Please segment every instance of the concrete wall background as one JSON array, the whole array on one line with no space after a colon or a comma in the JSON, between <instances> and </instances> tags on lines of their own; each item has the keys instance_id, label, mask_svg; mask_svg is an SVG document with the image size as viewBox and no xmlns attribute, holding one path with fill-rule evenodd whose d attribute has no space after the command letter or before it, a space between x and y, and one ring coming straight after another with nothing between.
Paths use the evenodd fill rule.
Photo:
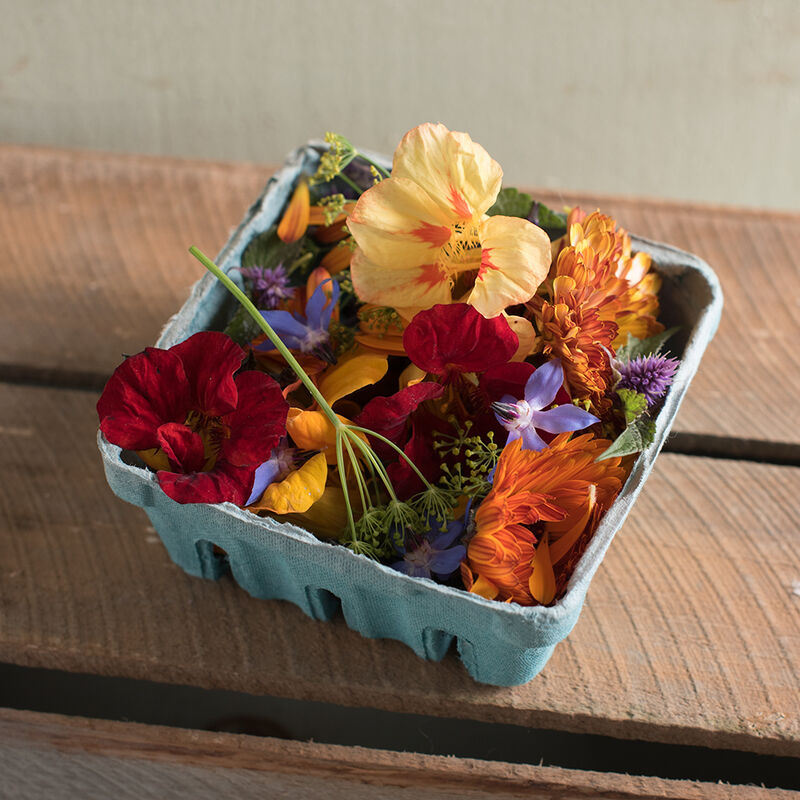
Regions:
<instances>
[{"instance_id":1,"label":"concrete wall background","mask_svg":"<svg viewBox=\"0 0 800 800\"><path fill-rule=\"evenodd\" d=\"M454 129L467 131L503 165L508 183L800 210L800 3L795 0L560 0L135 0L0 0L0 141L277 163L293 147L332 128L370 149L391 152L404 131L422 121L441 121Z\"/></svg>"}]
</instances>

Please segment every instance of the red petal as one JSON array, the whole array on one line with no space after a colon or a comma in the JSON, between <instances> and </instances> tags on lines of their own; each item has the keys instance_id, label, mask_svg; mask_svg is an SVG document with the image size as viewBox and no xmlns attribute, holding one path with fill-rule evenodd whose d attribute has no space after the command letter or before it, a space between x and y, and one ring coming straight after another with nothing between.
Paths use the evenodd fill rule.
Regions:
<instances>
[{"instance_id":1,"label":"red petal","mask_svg":"<svg viewBox=\"0 0 800 800\"><path fill-rule=\"evenodd\" d=\"M160 486L170 498L181 504L205 502L209 503L230 502L242 506L246 503L251 493L256 467L237 467L227 462L218 460L213 470L206 472L195 472L184 474L161 471L157 473Z\"/></svg>"},{"instance_id":2,"label":"red petal","mask_svg":"<svg viewBox=\"0 0 800 800\"><path fill-rule=\"evenodd\" d=\"M417 313L404 331L403 342L406 352L416 365L427 372L447 376L454 372L482 372L494 366L507 363L514 354L518 346L518 339L503 316L487 319L471 306L463 303L445 305L441 304Z\"/></svg>"},{"instance_id":3,"label":"red petal","mask_svg":"<svg viewBox=\"0 0 800 800\"><path fill-rule=\"evenodd\" d=\"M268 459L271 451L285 434L288 405L277 382L266 374L255 371L245 371L236 377L234 390L238 396L238 404L234 412L226 417L224 422L230 429L230 437L224 441L220 457L233 464L241 466L251 465L257 466Z\"/></svg>"},{"instance_id":4,"label":"red petal","mask_svg":"<svg viewBox=\"0 0 800 800\"><path fill-rule=\"evenodd\" d=\"M528 379L535 371L535 367L527 362L510 362L489 369L480 377L479 386L488 406L493 402L500 401L504 395L510 395L518 399L523 398L525 385Z\"/></svg>"},{"instance_id":5,"label":"red petal","mask_svg":"<svg viewBox=\"0 0 800 800\"><path fill-rule=\"evenodd\" d=\"M411 437L404 448L404 452L414 463L423 475L431 482L436 482L439 478L441 470L441 460L436 453L433 446L433 440L428 427L415 425ZM396 462L386 468L397 495L401 500L405 500L419 492L424 488L419 478L403 458L399 458Z\"/></svg>"},{"instance_id":6,"label":"red petal","mask_svg":"<svg viewBox=\"0 0 800 800\"><path fill-rule=\"evenodd\" d=\"M170 351L178 356L183 363L193 397L194 408L207 416L222 416L233 411L237 405L237 390L232 376L240 366L246 353L226 334L219 332L204 331L195 334L183 342L171 348Z\"/></svg>"},{"instance_id":7,"label":"red petal","mask_svg":"<svg viewBox=\"0 0 800 800\"><path fill-rule=\"evenodd\" d=\"M161 425L171 422L183 423L192 404L183 363L174 352L155 348L146 348L143 352L126 359L115 371L109 380L97 405L101 431L110 442L126 449L143 450L158 447L157 431Z\"/></svg>"},{"instance_id":8,"label":"red petal","mask_svg":"<svg viewBox=\"0 0 800 800\"><path fill-rule=\"evenodd\" d=\"M206 460L204 443L199 434L182 424L172 422L161 426L158 430L158 443L177 472L194 472L202 470Z\"/></svg>"},{"instance_id":9,"label":"red petal","mask_svg":"<svg viewBox=\"0 0 800 800\"><path fill-rule=\"evenodd\" d=\"M369 401L355 420L356 424L380 434L399 445L403 444L408 419L421 403L427 400L440 397L445 388L440 384L430 382L423 382L406 387L390 397L376 397ZM396 460L397 452L379 440L373 438L371 442L377 454L385 460Z\"/></svg>"}]
</instances>

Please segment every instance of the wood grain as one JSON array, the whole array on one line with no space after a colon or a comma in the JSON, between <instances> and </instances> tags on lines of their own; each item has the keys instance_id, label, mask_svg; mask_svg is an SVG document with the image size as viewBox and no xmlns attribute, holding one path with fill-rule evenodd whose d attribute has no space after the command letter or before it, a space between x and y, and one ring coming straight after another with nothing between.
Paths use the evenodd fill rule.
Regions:
<instances>
[{"instance_id":1,"label":"wood grain","mask_svg":"<svg viewBox=\"0 0 800 800\"><path fill-rule=\"evenodd\" d=\"M800 599L793 587L800 576L798 548L800 468L663 454L637 505L596 576L579 624L538 677L523 687L501 689L475 684L452 655L439 664L422 661L401 643L363 639L342 623L315 623L286 602L253 600L228 579L214 583L188 577L171 562L142 512L117 500L106 486L93 440L96 423L93 393L0 385L0 452L4 453L0 498L0 657L5 662L434 715L786 755L800 755Z\"/></svg>"},{"instance_id":2,"label":"wood grain","mask_svg":"<svg viewBox=\"0 0 800 800\"><path fill-rule=\"evenodd\" d=\"M207 162L2 146L0 150L0 273L4 279L0 299L0 377L24 377L31 373L75 385L102 385L124 354L138 352L154 342L166 321L179 308L203 270L186 250L194 243L209 254L219 251L265 184L271 169L251 164L227 165Z\"/></svg>"},{"instance_id":3,"label":"wood grain","mask_svg":"<svg viewBox=\"0 0 800 800\"><path fill-rule=\"evenodd\" d=\"M137 352L154 341L165 320L177 310L200 271L185 249L194 242L209 252L217 252L267 180L268 167L0 146L0 270L5 282L0 299L0 376L21 377L35 371L54 382L101 386L124 353ZM560 195L550 191L533 193L553 206L576 202L614 214L630 230L699 253L719 272L727 304L716 340L712 343L676 421L675 431L710 437L730 437L792 446L789 457L796 461L800 442L800 354L794 343L800 338L800 215L686 205L655 200Z\"/></svg>"},{"instance_id":4,"label":"wood grain","mask_svg":"<svg viewBox=\"0 0 800 800\"><path fill-rule=\"evenodd\" d=\"M354 800L399 800L403 798L534 798L632 800L769 798L775 800L798 798L796 792L645 777L483 761L204 732L0 709L0 770L3 776L3 791L11 791L17 800L48 798L166 798L191 797L200 800L222 797L313 797Z\"/></svg>"}]
</instances>

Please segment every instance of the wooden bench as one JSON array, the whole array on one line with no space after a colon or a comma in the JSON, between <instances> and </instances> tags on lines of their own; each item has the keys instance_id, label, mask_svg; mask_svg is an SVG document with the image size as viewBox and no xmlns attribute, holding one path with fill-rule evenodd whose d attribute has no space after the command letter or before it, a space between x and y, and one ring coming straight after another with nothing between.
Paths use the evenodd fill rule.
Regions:
<instances>
[{"instance_id":1,"label":"wooden bench","mask_svg":"<svg viewBox=\"0 0 800 800\"><path fill-rule=\"evenodd\" d=\"M149 346L201 271L186 249L218 250L270 175L268 167L5 146L0 147L0 610L0 662L11 665L241 692L304 701L651 742L735 751L800 762L800 257L800 215L536 192L549 205L578 202L610 212L629 230L698 253L718 271L725 293L724 318L675 423L675 434L594 580L580 621L540 675L525 686L501 688L476 685L453 656L437 664L422 661L398 642L363 639L339 621L318 624L287 603L253 600L228 579L215 583L190 578L172 564L143 513L117 500L106 486L95 444L97 394L123 355ZM20 708L0 690L0 769L14 797L277 796L293 791L303 797L745 797L765 790L680 779L467 759L157 726ZM768 796L795 795L776 788Z\"/></svg>"}]
</instances>

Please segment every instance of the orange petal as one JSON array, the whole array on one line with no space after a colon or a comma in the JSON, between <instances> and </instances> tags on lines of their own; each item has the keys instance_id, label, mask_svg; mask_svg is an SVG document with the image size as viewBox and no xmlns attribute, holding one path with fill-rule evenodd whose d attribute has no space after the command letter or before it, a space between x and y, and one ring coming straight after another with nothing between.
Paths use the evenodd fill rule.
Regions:
<instances>
[{"instance_id":1,"label":"orange petal","mask_svg":"<svg viewBox=\"0 0 800 800\"><path fill-rule=\"evenodd\" d=\"M312 450L318 450L325 454L327 463L332 464L337 462L336 447L336 432L333 426L324 413L320 411L307 411L291 407L287 417L287 431L298 448ZM344 424L352 424L350 420L342 416L336 415ZM362 434L358 435L366 442L366 437Z\"/></svg>"},{"instance_id":2,"label":"orange petal","mask_svg":"<svg viewBox=\"0 0 800 800\"><path fill-rule=\"evenodd\" d=\"M553 565L558 564L569 552L584 531L596 503L596 489L594 484L590 484L586 509L577 522L566 526L565 522L557 523L548 523L547 528L549 535L553 536L560 530L564 531L554 542L550 550L550 558Z\"/></svg>"},{"instance_id":3,"label":"orange petal","mask_svg":"<svg viewBox=\"0 0 800 800\"><path fill-rule=\"evenodd\" d=\"M310 202L310 194L307 180L303 177L297 185L277 229L278 237L284 242L288 243L296 241L304 235L309 224Z\"/></svg>"},{"instance_id":4,"label":"orange petal","mask_svg":"<svg viewBox=\"0 0 800 800\"><path fill-rule=\"evenodd\" d=\"M556 587L555 577L548 544L548 534L544 533L540 542L536 549L532 563L533 570L528 582L530 592L537 601L543 605L551 603L555 595Z\"/></svg>"},{"instance_id":5,"label":"orange petal","mask_svg":"<svg viewBox=\"0 0 800 800\"><path fill-rule=\"evenodd\" d=\"M331 275L336 275L343 270L350 266L352 255L352 251L347 244L333 248L325 255L320 263L320 267L327 269Z\"/></svg>"}]
</instances>

